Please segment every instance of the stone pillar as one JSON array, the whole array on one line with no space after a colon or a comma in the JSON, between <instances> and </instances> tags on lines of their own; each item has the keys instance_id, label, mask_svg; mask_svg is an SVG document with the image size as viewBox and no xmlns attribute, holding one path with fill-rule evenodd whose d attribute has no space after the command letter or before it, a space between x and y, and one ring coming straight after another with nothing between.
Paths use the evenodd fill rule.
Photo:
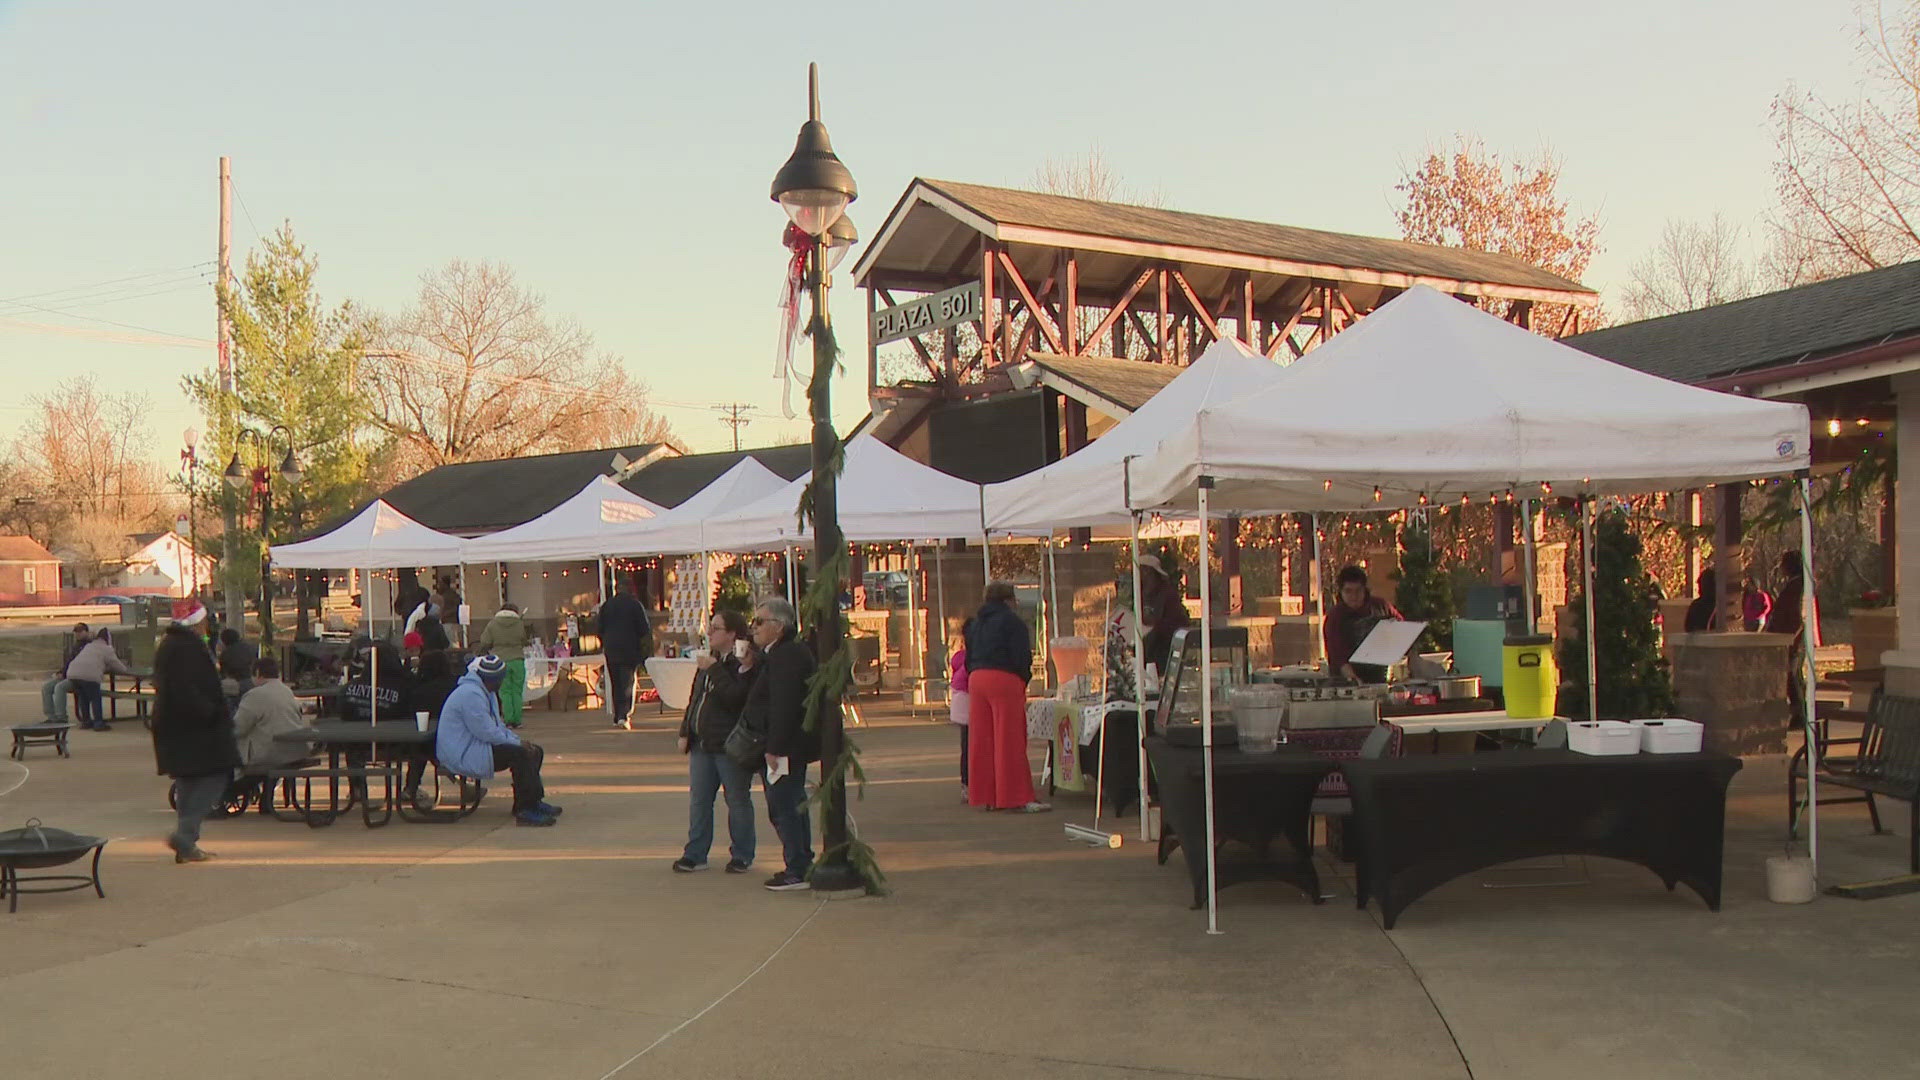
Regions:
<instances>
[{"instance_id":1,"label":"stone pillar","mask_svg":"<svg viewBox=\"0 0 1920 1080\"><path fill-rule=\"evenodd\" d=\"M1895 532L1897 543L1896 581L1888 584L1896 590L1900 642L1893 651L1885 653L1881 661L1886 670L1885 688L1899 695L1920 695L1920 567L1913 561L1920 556L1920 543L1904 544L1905 537L1920 537L1920 498L1903 496L1904 479L1895 483ZM1892 376L1896 400L1894 431L1897 457L1920 462L1920 371ZM1856 667L1872 666L1870 660L1856 656ZM1814 571L1817 580L1823 569L1816 558ZM1910 456L1905 444L1911 440L1915 445ZM1910 579L1918 584L1913 590L1905 587Z\"/></svg>"},{"instance_id":2,"label":"stone pillar","mask_svg":"<svg viewBox=\"0 0 1920 1080\"><path fill-rule=\"evenodd\" d=\"M1703 748L1737 755L1783 753L1790 709L1785 696L1784 677L1792 635L1759 633L1693 633L1680 635L1674 647L1674 681L1679 715L1705 725Z\"/></svg>"},{"instance_id":3,"label":"stone pillar","mask_svg":"<svg viewBox=\"0 0 1920 1080\"><path fill-rule=\"evenodd\" d=\"M1716 605L1720 613L1719 626L1727 632L1743 627L1742 595L1740 585L1742 577L1742 546L1744 534L1740 499L1747 486L1744 482L1717 485L1716 494L1714 567L1716 572L1718 595Z\"/></svg>"}]
</instances>

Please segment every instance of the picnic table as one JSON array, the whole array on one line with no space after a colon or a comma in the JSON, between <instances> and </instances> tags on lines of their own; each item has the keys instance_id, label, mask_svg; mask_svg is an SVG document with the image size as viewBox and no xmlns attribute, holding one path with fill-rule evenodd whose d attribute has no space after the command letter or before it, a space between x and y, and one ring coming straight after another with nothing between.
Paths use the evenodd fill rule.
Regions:
<instances>
[{"instance_id":1,"label":"picnic table","mask_svg":"<svg viewBox=\"0 0 1920 1080\"><path fill-rule=\"evenodd\" d=\"M135 710L134 718L149 719L150 703L154 696L154 688L150 685L153 677L153 671L149 668L134 668L129 675L110 671L106 672L106 684L102 696L107 706L109 720L118 720L117 703L123 698L133 698ZM125 690L120 687L121 680L131 680L131 687Z\"/></svg>"},{"instance_id":2,"label":"picnic table","mask_svg":"<svg viewBox=\"0 0 1920 1080\"><path fill-rule=\"evenodd\" d=\"M274 742L319 745L328 757L326 768L290 768L269 770L269 785L288 779L302 781L306 793L297 806L301 819L314 828L332 824L339 815L360 804L364 823L370 828L387 825L400 801L402 759L396 755L383 762L377 759L381 748L417 750L434 744L437 724L431 722L423 732L412 718L404 721L359 722L355 721L328 721L306 729L276 734ZM311 798L314 780L326 780L328 797L325 810L319 809ZM376 805L369 781L377 778L384 781L384 795ZM370 758L363 764L353 764L354 751L367 750ZM348 795L344 804L340 797L340 781L348 781ZM375 809L382 811L378 821L374 817Z\"/></svg>"}]
</instances>

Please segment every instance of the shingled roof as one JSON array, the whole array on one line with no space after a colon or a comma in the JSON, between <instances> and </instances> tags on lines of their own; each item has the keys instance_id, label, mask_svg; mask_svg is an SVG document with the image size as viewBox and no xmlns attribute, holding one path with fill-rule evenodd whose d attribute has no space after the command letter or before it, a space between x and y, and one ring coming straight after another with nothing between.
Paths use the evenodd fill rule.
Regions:
<instances>
[{"instance_id":1,"label":"shingled roof","mask_svg":"<svg viewBox=\"0 0 1920 1080\"><path fill-rule=\"evenodd\" d=\"M31 564L48 563L56 563L60 561L55 555L31 537L19 535L0 535L0 563L27 563Z\"/></svg>"},{"instance_id":2,"label":"shingled roof","mask_svg":"<svg viewBox=\"0 0 1920 1080\"><path fill-rule=\"evenodd\" d=\"M1027 191L942 180L916 179L879 232L877 242L863 257L855 273L863 279L885 244L888 227L923 193L948 200L957 208L1001 228L1003 241L1024 239L1006 231L1025 229L1103 238L1124 244L1143 244L1253 257L1291 265L1292 273L1338 270L1355 271L1363 280L1382 274L1434 282L1475 283L1592 296L1592 289L1513 257L1463 249Z\"/></svg>"},{"instance_id":3,"label":"shingled roof","mask_svg":"<svg viewBox=\"0 0 1920 1080\"><path fill-rule=\"evenodd\" d=\"M1677 314L1627 324L1569 337L1564 342L1600 357L1678 381L1698 383L1750 371L1812 361L1920 333L1920 262L1911 262Z\"/></svg>"},{"instance_id":4,"label":"shingled roof","mask_svg":"<svg viewBox=\"0 0 1920 1080\"><path fill-rule=\"evenodd\" d=\"M667 507L677 506L718 478L744 458L750 456L784 479L791 480L807 472L811 465L811 447L805 444L749 450L696 454L660 459L626 481L623 486L641 497Z\"/></svg>"},{"instance_id":5,"label":"shingled roof","mask_svg":"<svg viewBox=\"0 0 1920 1080\"><path fill-rule=\"evenodd\" d=\"M539 517L573 495L596 476L608 474L615 453L634 461L657 449L658 443L459 463L441 466L392 488L382 496L393 507L419 523L440 531L468 534L492 532Z\"/></svg>"},{"instance_id":6,"label":"shingled roof","mask_svg":"<svg viewBox=\"0 0 1920 1080\"><path fill-rule=\"evenodd\" d=\"M1031 354L1034 364L1056 378L1043 380L1056 389L1118 419L1138 409L1183 372L1183 368L1173 365L1106 357L1070 357L1035 352Z\"/></svg>"},{"instance_id":7,"label":"shingled roof","mask_svg":"<svg viewBox=\"0 0 1920 1080\"><path fill-rule=\"evenodd\" d=\"M636 461L657 450L658 443L444 465L393 487L382 496L395 509L432 529L464 535L482 534L518 525L547 513L598 476L610 474L612 459L617 454ZM745 451L669 456L656 460L622 483L628 491L668 508L685 500L750 453L783 478L792 479L810 467L809 448L803 445Z\"/></svg>"}]
</instances>

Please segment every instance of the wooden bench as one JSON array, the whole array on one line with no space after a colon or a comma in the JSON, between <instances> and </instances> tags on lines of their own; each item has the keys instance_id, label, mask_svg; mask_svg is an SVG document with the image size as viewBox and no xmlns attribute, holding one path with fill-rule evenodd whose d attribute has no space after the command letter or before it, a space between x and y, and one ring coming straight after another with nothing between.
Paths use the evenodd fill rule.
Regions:
<instances>
[{"instance_id":1,"label":"wooden bench","mask_svg":"<svg viewBox=\"0 0 1920 1080\"><path fill-rule=\"evenodd\" d=\"M1834 715L1833 720L1860 719L1863 725L1858 738L1834 738L1824 735L1824 725L1816 730L1814 762L1809 783L1818 805L1865 802L1876 834L1885 833L1874 796L1883 796L1909 802L1909 873L1920 874L1920 699L1893 695L1882 691L1876 693L1866 715ZM1808 750L1804 747L1791 758L1787 784L1789 836L1797 835L1800 780L1809 779ZM1818 784L1838 786L1860 794L1818 798ZM1853 756L1837 756L1831 752L1834 747L1854 747Z\"/></svg>"}]
</instances>

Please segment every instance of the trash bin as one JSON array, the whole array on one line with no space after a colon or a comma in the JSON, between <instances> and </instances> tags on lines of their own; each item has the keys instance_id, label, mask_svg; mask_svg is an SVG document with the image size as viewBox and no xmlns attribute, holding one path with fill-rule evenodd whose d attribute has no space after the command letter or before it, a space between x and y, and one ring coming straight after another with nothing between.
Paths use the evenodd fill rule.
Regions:
<instances>
[{"instance_id":1,"label":"trash bin","mask_svg":"<svg viewBox=\"0 0 1920 1080\"><path fill-rule=\"evenodd\" d=\"M1550 635L1513 635L1505 638L1503 646L1503 671L1504 695L1507 715L1517 718L1550 718L1553 714L1558 681L1557 667L1553 655L1554 638Z\"/></svg>"}]
</instances>

